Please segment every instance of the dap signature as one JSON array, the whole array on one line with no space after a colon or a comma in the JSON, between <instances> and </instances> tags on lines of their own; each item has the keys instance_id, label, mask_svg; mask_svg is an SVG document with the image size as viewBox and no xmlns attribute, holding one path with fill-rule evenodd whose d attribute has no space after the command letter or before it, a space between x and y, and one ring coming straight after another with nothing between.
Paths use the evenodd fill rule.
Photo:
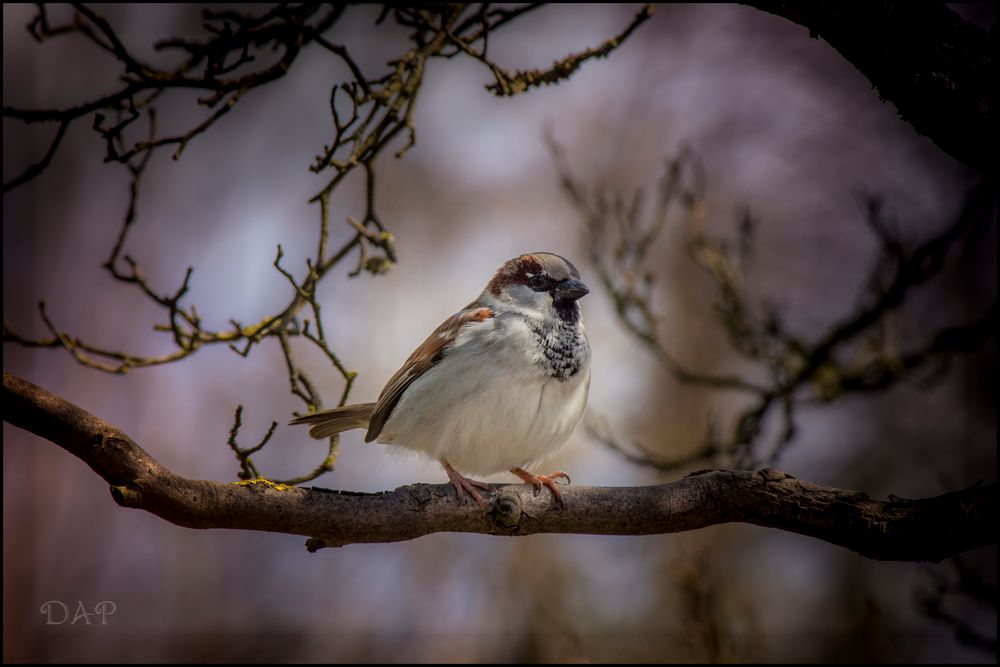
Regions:
<instances>
[{"instance_id":1,"label":"dap signature","mask_svg":"<svg viewBox=\"0 0 1000 667\"><path fill-rule=\"evenodd\" d=\"M75 611L71 614L70 606L61 601L51 600L42 604L39 611L46 616L46 625L60 625L68 623L72 625L81 624L90 625L94 624L107 625L107 617L114 614L117 608L115 603L111 601L102 601L97 603L91 612L81 600L76 603Z\"/></svg>"}]
</instances>

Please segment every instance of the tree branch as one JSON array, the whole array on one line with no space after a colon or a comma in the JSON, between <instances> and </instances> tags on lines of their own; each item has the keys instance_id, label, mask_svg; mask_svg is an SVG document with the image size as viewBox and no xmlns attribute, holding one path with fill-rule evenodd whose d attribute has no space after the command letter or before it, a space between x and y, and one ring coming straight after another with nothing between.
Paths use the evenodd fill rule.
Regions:
<instances>
[{"instance_id":1,"label":"tree branch","mask_svg":"<svg viewBox=\"0 0 1000 667\"><path fill-rule=\"evenodd\" d=\"M476 52L469 44L450 32L448 36L459 50L484 63L489 67L495 78L495 83L486 85L487 90L499 97L512 96L526 91L530 88L556 84L569 78L588 60L606 57L626 40L636 28L651 17L655 6L649 3L643 6L623 32L616 36L607 40L598 48L589 48L582 52L570 55L556 62L547 70L519 70L513 74L503 69L487 58L485 38L489 31L483 30L484 45L481 52Z\"/></svg>"},{"instance_id":2,"label":"tree branch","mask_svg":"<svg viewBox=\"0 0 1000 667\"><path fill-rule=\"evenodd\" d=\"M164 468L122 431L65 400L18 377L4 373L3 420L50 440L82 460L111 485L112 498L121 506L146 510L172 523L191 528L224 528L266 531L309 536L309 550L354 543L402 541L437 532L465 532L512 536L539 533L568 533L638 535L678 532L729 522L745 522L815 537L878 560L938 561L963 551L996 543L997 483L976 486L930 499L873 501L866 494L804 482L778 471L706 471L669 484L644 487L572 487L563 492L567 507L557 508L546 494L535 497L526 485L495 485L497 494L489 512L457 503L450 485L408 485L391 492L368 494L291 487L258 479L230 484L185 479Z\"/></svg>"},{"instance_id":3,"label":"tree branch","mask_svg":"<svg viewBox=\"0 0 1000 667\"><path fill-rule=\"evenodd\" d=\"M996 174L996 152L984 138L990 136L996 126L996 82L995 50L988 31L965 20L943 4L919 3L847 3L832 1L797 3L778 0L752 0L743 4L783 17L808 29L811 37L821 37L868 78L882 99L892 102L903 119L953 157L986 174Z\"/></svg>"}]
</instances>

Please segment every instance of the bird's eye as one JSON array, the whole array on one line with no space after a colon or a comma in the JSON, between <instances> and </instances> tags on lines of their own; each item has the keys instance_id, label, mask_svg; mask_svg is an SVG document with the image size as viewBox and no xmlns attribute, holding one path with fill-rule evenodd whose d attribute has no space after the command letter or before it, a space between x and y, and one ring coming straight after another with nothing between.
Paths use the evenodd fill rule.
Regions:
<instances>
[{"instance_id":1,"label":"bird's eye","mask_svg":"<svg viewBox=\"0 0 1000 667\"><path fill-rule=\"evenodd\" d=\"M528 286L532 289L537 291L546 287L547 281L543 275L539 274L536 274L529 277Z\"/></svg>"}]
</instances>

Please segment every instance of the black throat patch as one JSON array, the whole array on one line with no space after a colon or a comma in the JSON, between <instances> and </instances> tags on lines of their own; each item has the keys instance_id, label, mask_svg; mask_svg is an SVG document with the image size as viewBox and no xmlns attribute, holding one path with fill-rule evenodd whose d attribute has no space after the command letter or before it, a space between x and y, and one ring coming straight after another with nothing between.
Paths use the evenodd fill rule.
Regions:
<instances>
[{"instance_id":1,"label":"black throat patch","mask_svg":"<svg viewBox=\"0 0 1000 667\"><path fill-rule=\"evenodd\" d=\"M575 325L580 320L580 308L576 301L559 301L557 300L553 302L553 307L560 321L566 323Z\"/></svg>"},{"instance_id":2,"label":"black throat patch","mask_svg":"<svg viewBox=\"0 0 1000 667\"><path fill-rule=\"evenodd\" d=\"M580 371L586 359L587 343L579 324L579 307L574 303L569 303L573 313L572 317L564 317L561 312L557 326L545 329L532 325L532 329L538 338L544 357L543 363L547 368L549 375L561 380L567 380Z\"/></svg>"}]
</instances>

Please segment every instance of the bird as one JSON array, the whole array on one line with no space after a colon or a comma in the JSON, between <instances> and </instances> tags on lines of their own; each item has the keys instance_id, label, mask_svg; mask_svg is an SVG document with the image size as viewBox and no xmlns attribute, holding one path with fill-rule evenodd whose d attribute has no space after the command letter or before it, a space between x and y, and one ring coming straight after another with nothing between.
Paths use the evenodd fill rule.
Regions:
<instances>
[{"instance_id":1,"label":"bird","mask_svg":"<svg viewBox=\"0 0 1000 667\"><path fill-rule=\"evenodd\" d=\"M492 491L494 487L461 474L479 476L508 471L534 487L535 497L545 485L560 506L565 505L555 480L571 481L564 471L538 476L525 470L558 453L582 418L587 404L591 372L591 351L578 301L590 292L575 266L562 256L547 252L531 252L508 260L498 269L476 299L445 320L413 352L383 388L376 402L349 405L296 417L289 424L308 424L311 437L321 440L352 429L366 429L365 440L418 452L441 463L461 503L465 494L481 506L489 505L478 490Z\"/></svg>"}]
</instances>

